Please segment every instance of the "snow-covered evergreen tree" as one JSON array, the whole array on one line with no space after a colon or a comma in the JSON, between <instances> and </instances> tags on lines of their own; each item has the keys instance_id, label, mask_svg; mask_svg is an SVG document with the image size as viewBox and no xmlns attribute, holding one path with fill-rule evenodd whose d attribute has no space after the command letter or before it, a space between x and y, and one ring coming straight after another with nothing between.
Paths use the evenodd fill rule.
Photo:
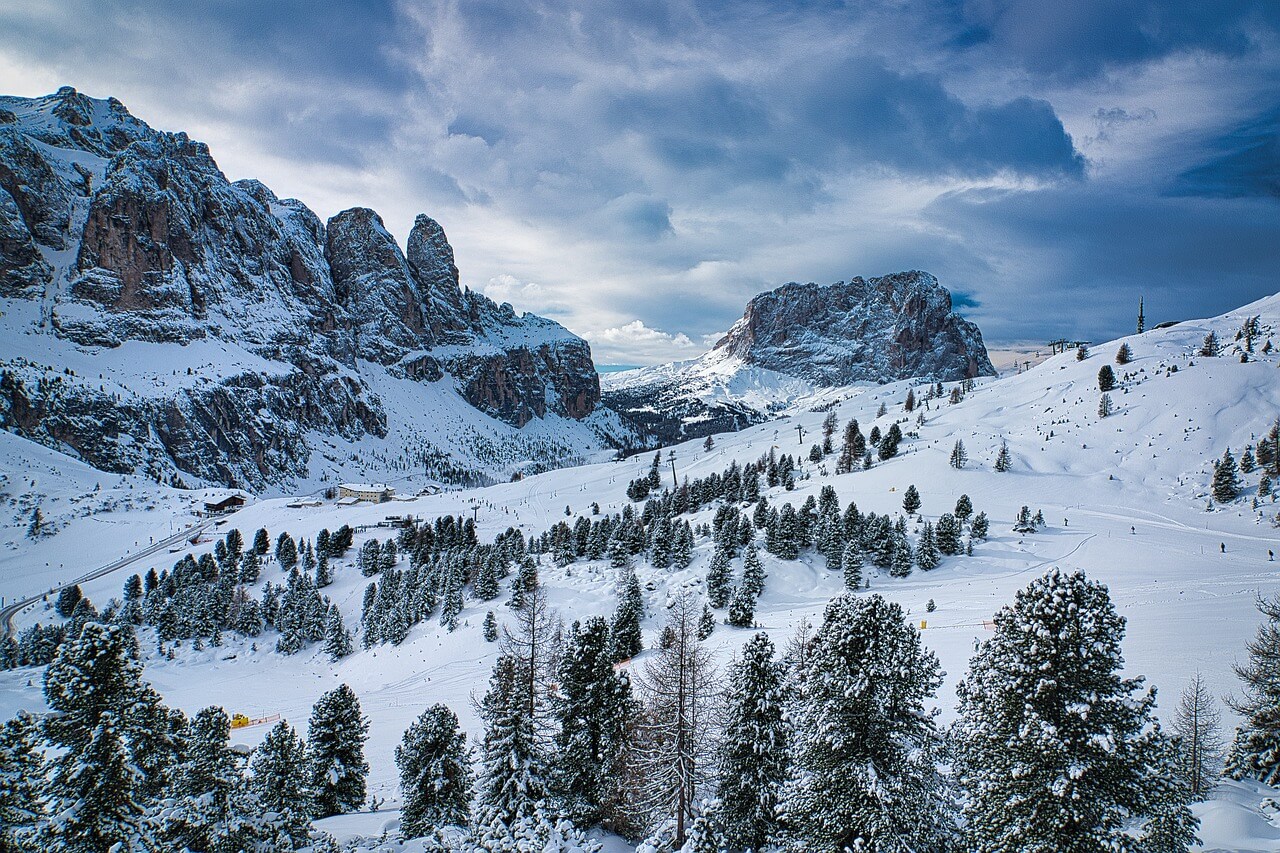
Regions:
<instances>
[{"instance_id":1,"label":"snow-covered evergreen tree","mask_svg":"<svg viewBox=\"0 0 1280 853\"><path fill-rule=\"evenodd\" d=\"M1244 718L1236 733L1228 758L1226 772L1234 778L1252 778L1271 785L1280 784L1280 673L1276 664L1280 659L1280 597L1258 600L1257 605L1265 620L1247 646L1249 661L1234 668L1243 685L1243 696L1230 700L1233 709Z\"/></svg>"},{"instance_id":2,"label":"snow-covered evergreen tree","mask_svg":"<svg viewBox=\"0 0 1280 853\"><path fill-rule=\"evenodd\" d=\"M942 561L937 545L934 528L931 523L926 522L922 529L916 550L916 561L921 570L928 571L936 567Z\"/></svg>"},{"instance_id":3,"label":"snow-covered evergreen tree","mask_svg":"<svg viewBox=\"0 0 1280 853\"><path fill-rule=\"evenodd\" d=\"M716 548L706 578L706 586L709 601L712 607L722 608L727 605L732 589L732 572L729 554L727 550L722 548Z\"/></svg>"},{"instance_id":4,"label":"snow-covered evergreen tree","mask_svg":"<svg viewBox=\"0 0 1280 853\"><path fill-rule=\"evenodd\" d=\"M726 695L726 720L720 755L719 805L716 815L725 844L734 849L761 849L776 829L778 792L787 770L787 725L784 719L783 665L774 659L774 646L765 633L758 633L744 645L740 661L730 670Z\"/></svg>"},{"instance_id":5,"label":"snow-covered evergreen tree","mask_svg":"<svg viewBox=\"0 0 1280 853\"><path fill-rule=\"evenodd\" d=\"M642 635L640 622L644 615L644 605L639 581L633 569L625 566L622 570L618 605L611 622L611 646L614 663L631 658L643 649Z\"/></svg>"},{"instance_id":6,"label":"snow-covered evergreen tree","mask_svg":"<svg viewBox=\"0 0 1280 853\"><path fill-rule=\"evenodd\" d=\"M313 707L308 729L307 748L311 787L314 797L315 816L321 818L356 810L364 804L366 795L366 778L369 768L364 756L364 744L367 739L369 726L354 692L347 684L342 685L322 695Z\"/></svg>"},{"instance_id":7,"label":"snow-covered evergreen tree","mask_svg":"<svg viewBox=\"0 0 1280 853\"><path fill-rule=\"evenodd\" d=\"M436 704L425 710L405 733L395 752L395 761L399 770L403 804L401 812L401 835L406 838L423 837L444 826L466 826L469 822L472 791L472 775L466 738L453 711L443 704Z\"/></svg>"},{"instance_id":8,"label":"snow-covered evergreen tree","mask_svg":"<svg viewBox=\"0 0 1280 853\"><path fill-rule=\"evenodd\" d=\"M1236 462L1229 448L1224 451L1222 458L1216 463L1212 480L1212 493L1214 500L1220 503L1228 503L1234 501L1241 495L1242 487Z\"/></svg>"},{"instance_id":9,"label":"snow-covered evergreen tree","mask_svg":"<svg viewBox=\"0 0 1280 853\"><path fill-rule=\"evenodd\" d=\"M135 646L131 631L126 627L88 622L77 637L68 637L44 673L44 695L53 714L44 720L44 738L56 751L43 793L48 821L41 826L37 850L72 853L90 850L106 851L119 843L125 849L143 849L145 833L140 773L129 753L127 740L131 709L142 692L141 667L133 652Z\"/></svg>"},{"instance_id":10,"label":"snow-covered evergreen tree","mask_svg":"<svg viewBox=\"0 0 1280 853\"><path fill-rule=\"evenodd\" d=\"M22 853L33 848L34 840L32 834L36 823L43 817L44 807L40 799L40 783L43 777L43 760L39 751L38 724L31 715L21 714L0 725L0 853Z\"/></svg>"},{"instance_id":11,"label":"snow-covered evergreen tree","mask_svg":"<svg viewBox=\"0 0 1280 853\"><path fill-rule=\"evenodd\" d=\"M856 539L851 538L845 547L842 559L842 571L845 589L856 590L861 589L863 581L863 560Z\"/></svg>"},{"instance_id":12,"label":"snow-covered evergreen tree","mask_svg":"<svg viewBox=\"0 0 1280 853\"><path fill-rule=\"evenodd\" d=\"M346 628L340 610L335 606L331 606L328 613L324 650L331 660L336 661L352 653L354 649L350 631Z\"/></svg>"},{"instance_id":13,"label":"snow-covered evergreen tree","mask_svg":"<svg viewBox=\"0 0 1280 853\"><path fill-rule=\"evenodd\" d=\"M1012 461L1008 446L1006 441L1002 440L994 465L994 470L1001 473L1009 471L1012 466Z\"/></svg>"},{"instance_id":14,"label":"snow-covered evergreen tree","mask_svg":"<svg viewBox=\"0 0 1280 853\"><path fill-rule=\"evenodd\" d=\"M904 511L908 514L915 514L920 508L922 504L919 493L914 484L908 486L904 495L902 504Z\"/></svg>"},{"instance_id":15,"label":"snow-covered evergreen tree","mask_svg":"<svg viewBox=\"0 0 1280 853\"><path fill-rule=\"evenodd\" d=\"M901 607L876 595L861 597L847 592L830 602L798 679L789 714L794 722L791 772L782 794L779 812L799 849L827 851L940 851L948 849L953 835L949 793L937 766L942 740L933 720L936 713L924 707L941 682L941 671L935 656L922 646L917 630L905 622Z\"/></svg>"},{"instance_id":16,"label":"snow-covered evergreen tree","mask_svg":"<svg viewBox=\"0 0 1280 853\"><path fill-rule=\"evenodd\" d=\"M482 767L478 783L479 823L487 825L496 821L509 826L519 819L533 815L537 806L548 794L545 758L522 686L518 662L511 655L499 656L492 673L489 688L478 708L486 729L482 747Z\"/></svg>"},{"instance_id":17,"label":"snow-covered evergreen tree","mask_svg":"<svg viewBox=\"0 0 1280 853\"><path fill-rule=\"evenodd\" d=\"M305 742L289 723L282 720L269 730L261 745L255 750L251 763L252 777L251 784L263 808L275 816L275 822L292 841L295 846L302 846L307 840L313 808L312 795L309 784L309 768Z\"/></svg>"},{"instance_id":18,"label":"snow-covered evergreen tree","mask_svg":"<svg viewBox=\"0 0 1280 853\"><path fill-rule=\"evenodd\" d=\"M958 469L964 468L968 460L968 456L962 439L957 439L952 449L949 459L949 463L951 467Z\"/></svg>"},{"instance_id":19,"label":"snow-covered evergreen tree","mask_svg":"<svg viewBox=\"0 0 1280 853\"><path fill-rule=\"evenodd\" d=\"M624 672L614 672L610 643L610 627L603 617L591 617L581 627L574 623L559 669L559 687L555 704L557 758L552 776L553 787L563 812L582 828L603 822L615 824L621 802L621 785L628 727L634 708L629 680Z\"/></svg>"},{"instance_id":20,"label":"snow-covered evergreen tree","mask_svg":"<svg viewBox=\"0 0 1280 853\"><path fill-rule=\"evenodd\" d=\"M982 644L958 690L961 718L954 730L959 775L966 792L966 832L971 850L998 853L1134 849L1128 833L1132 820L1145 821L1142 833L1161 840L1159 850L1184 849L1193 841L1195 821L1187 807L1189 790L1176 774L1176 753L1153 717L1154 691L1141 692L1142 678L1121 679L1124 619L1116 613L1104 585L1088 581L1081 572L1067 574L1054 569L1018 593L1015 602L995 615L995 635Z\"/></svg>"}]
</instances>

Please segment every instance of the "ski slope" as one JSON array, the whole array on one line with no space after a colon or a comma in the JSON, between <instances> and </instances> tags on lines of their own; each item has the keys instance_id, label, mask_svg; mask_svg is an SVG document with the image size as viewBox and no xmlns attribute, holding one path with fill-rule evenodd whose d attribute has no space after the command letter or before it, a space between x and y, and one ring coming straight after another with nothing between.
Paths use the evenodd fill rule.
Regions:
<instances>
[{"instance_id":1,"label":"ski slope","mask_svg":"<svg viewBox=\"0 0 1280 853\"><path fill-rule=\"evenodd\" d=\"M981 381L959 404L930 400L921 426L901 409L909 383L845 389L834 395L841 424L855 416L865 431L907 417L901 455L864 471L835 475L833 455L816 465L806 459L826 414L801 397L777 420L717 438L709 451L697 440L663 450L662 473L669 486L673 451L678 478L703 476L776 450L796 454L802 473L793 493L770 488L769 503L799 505L830 483L844 504L853 499L863 512L898 513L906 486L918 487L926 520L951 510L962 492L991 519L991 536L969 557L946 557L937 569L896 580L869 567L871 589L903 604L947 674L936 701L944 722L954 719L955 687L992 614L1048 566L1078 569L1107 584L1129 630L1123 645L1129 674L1143 674L1159 691L1160 715L1168 720L1179 692L1196 671L1219 697L1237 690L1231 669L1258 625L1255 597L1280 593L1280 567L1267 553L1280 547L1276 502L1252 509L1258 474L1249 475L1241 501L1205 511L1213 461L1230 445L1234 454L1265 433L1280 411L1280 356L1258 353L1246 364L1230 349L1236 328L1251 314L1280 332L1280 295L1223 316L1125 338L1135 357L1123 368L1112 361L1120 341L1096 346L1084 362L1068 351L1021 374ZM491 605L503 620L510 611L499 604L468 601L457 632L449 633L434 620L417 626L402 645L361 650L335 665L314 646L290 658L273 653L270 633L253 643L228 635L226 645L164 659L145 641L146 676L171 703L191 713L211 703L254 716L277 713L302 729L318 695L344 681L354 688L370 721L370 792L393 808L399 794L393 751L406 727L429 705L443 701L455 710L474 743L481 735L472 700L484 691L497 648L481 639L481 622ZM0 527L0 592L10 598L54 586L190 520L190 506L201 497L94 471L46 449L0 433L4 504L14 515ZM217 528L312 538L322 528L376 525L390 515L474 515L483 541L513 525L535 535L571 515L588 514L593 500L607 513L623 508L628 481L647 472L653 456L565 469L481 489L448 492L389 504L290 508L284 498L254 501ZM819 623L824 605L843 582L808 550L789 563L762 552L768 576L756 621L782 645L802 620ZM1233 783L1198 808L1208 851L1280 850L1280 818L1259 808L1267 790ZM603 561L557 568L545 560L539 571L551 605L567 621L613 612L616 573ZM699 538L692 566L681 572L636 565L646 598L645 643L654 645L666 602L679 589L700 590L713 545ZM67 509L51 513L61 532L33 543L25 538L20 495L51 479L59 483ZM0 672L0 715L43 708L38 670ZM355 628L366 583L349 558L337 564L335 585L324 589ZM164 553L83 586L99 607L119 591L128 573L172 565L183 553ZM725 665L754 631L719 625L708 642ZM1106 363L1118 373L1114 415L1098 418L1097 372ZM378 834L395 813L334 818L340 832ZM70 504L96 482L117 506L77 517ZM1048 527L1032 536L1012 533L1013 518L1023 504L1043 512ZM1229 346L1217 359L1195 355L1210 328ZM998 474L991 467L1002 439L1013 453L1013 471ZM964 440L971 462L960 471L947 464L955 440ZM51 618L39 605L17 616L19 626ZM375 527L356 534L355 547L370 537L387 538L395 531ZM237 730L235 739L252 745L265 728ZM714 506L689 518L692 523L710 522ZM269 566L262 580L284 578ZM187 548L198 555L212 544Z\"/></svg>"}]
</instances>

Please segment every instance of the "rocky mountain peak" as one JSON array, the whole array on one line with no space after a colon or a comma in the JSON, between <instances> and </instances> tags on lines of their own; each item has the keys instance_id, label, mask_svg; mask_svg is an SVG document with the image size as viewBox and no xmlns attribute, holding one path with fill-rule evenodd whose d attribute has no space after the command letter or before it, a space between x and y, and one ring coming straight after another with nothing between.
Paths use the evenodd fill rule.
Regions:
<instances>
[{"instance_id":1,"label":"rocky mountain peak","mask_svg":"<svg viewBox=\"0 0 1280 853\"><path fill-rule=\"evenodd\" d=\"M744 362L826 386L887 382L907 378L950 381L995 373L977 327L953 312L950 293L930 274L919 271L909 271L868 279L858 278L825 286L790 283L751 299L742 317L715 346L715 352L740 358Z\"/></svg>"},{"instance_id":2,"label":"rocky mountain peak","mask_svg":"<svg viewBox=\"0 0 1280 853\"><path fill-rule=\"evenodd\" d=\"M459 273L454 261L454 254L443 229L435 220L424 214L418 214L407 241L407 257L409 265L418 281L432 291L455 301L460 290Z\"/></svg>"}]
</instances>

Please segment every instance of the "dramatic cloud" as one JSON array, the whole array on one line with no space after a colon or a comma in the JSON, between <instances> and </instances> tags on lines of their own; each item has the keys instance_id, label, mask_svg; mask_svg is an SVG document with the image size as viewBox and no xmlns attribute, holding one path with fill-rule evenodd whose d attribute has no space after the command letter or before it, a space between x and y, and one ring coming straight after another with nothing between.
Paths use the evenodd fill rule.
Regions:
<instances>
[{"instance_id":1,"label":"dramatic cloud","mask_svg":"<svg viewBox=\"0 0 1280 853\"><path fill-rule=\"evenodd\" d=\"M325 218L353 204L374 207L402 240L419 211L445 225L466 284L521 309L548 315L590 338L601 362L636 364L692 355L737 318L749 296L791 280L825 282L915 268L935 272L993 341L1027 340L1059 331L1096 339L1128 328L1128 301L1140 291L1174 317L1221 309L1276 288L1265 248L1276 232L1280 70L1280 4L1235 0L1207 3L1188 0L875 0L854 4L750 0L731 4L694 0L401 0L397 2L149 4L136 0L33 0L0 9L0 76L14 94L43 94L67 83L95 96L115 95L147 122L206 140L230 178L259 177L281 195L299 197Z\"/></svg>"}]
</instances>

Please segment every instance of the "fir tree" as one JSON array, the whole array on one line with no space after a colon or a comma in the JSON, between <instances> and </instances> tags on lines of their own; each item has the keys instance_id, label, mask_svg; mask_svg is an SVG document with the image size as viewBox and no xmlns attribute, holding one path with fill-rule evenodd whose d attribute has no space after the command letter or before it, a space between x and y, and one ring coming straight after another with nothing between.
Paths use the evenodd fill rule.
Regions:
<instances>
[{"instance_id":1,"label":"fir tree","mask_svg":"<svg viewBox=\"0 0 1280 853\"><path fill-rule=\"evenodd\" d=\"M1099 399L1098 413L1099 419L1104 419L1114 413L1114 406L1113 401L1109 393L1102 393Z\"/></svg>"},{"instance_id":2,"label":"fir tree","mask_svg":"<svg viewBox=\"0 0 1280 853\"><path fill-rule=\"evenodd\" d=\"M1280 658L1280 596L1268 599L1259 599L1256 606L1265 619L1248 645L1249 662L1235 667L1236 675L1243 683L1243 696L1229 700L1232 709L1244 718L1236 733L1228 758L1226 770L1233 779L1251 778L1270 785L1280 784L1280 683L1276 663Z\"/></svg>"},{"instance_id":3,"label":"fir tree","mask_svg":"<svg viewBox=\"0 0 1280 853\"><path fill-rule=\"evenodd\" d=\"M356 810L364 804L366 796L366 778L369 768L364 756L364 744L367 739L369 724L362 714L358 698L348 685L342 683L338 688L323 694L313 707L308 729L307 748L311 788L314 793L314 815L321 818Z\"/></svg>"},{"instance_id":4,"label":"fir tree","mask_svg":"<svg viewBox=\"0 0 1280 853\"><path fill-rule=\"evenodd\" d=\"M775 829L777 820L777 793L787 771L787 725L784 719L783 698L783 666L774 659L774 646L765 633L758 633L744 645L740 661L731 669L726 693L727 715L720 753L720 774L718 820L724 842L731 848L762 849Z\"/></svg>"},{"instance_id":5,"label":"fir tree","mask_svg":"<svg viewBox=\"0 0 1280 853\"><path fill-rule=\"evenodd\" d=\"M33 539L38 538L44 535L46 526L41 509L38 506L33 508L27 530L27 536Z\"/></svg>"},{"instance_id":6,"label":"fir tree","mask_svg":"<svg viewBox=\"0 0 1280 853\"><path fill-rule=\"evenodd\" d=\"M935 528L935 534L937 550L943 555L952 556L960 553L962 547L960 542L961 526L952 513L944 513L939 519Z\"/></svg>"},{"instance_id":7,"label":"fir tree","mask_svg":"<svg viewBox=\"0 0 1280 853\"><path fill-rule=\"evenodd\" d=\"M455 713L444 704L436 704L425 710L404 734L401 744L395 750L395 760L399 771L403 803L401 813L401 834L406 838L423 837L444 826L464 827L469 823L472 780L469 749Z\"/></svg>"},{"instance_id":8,"label":"fir tree","mask_svg":"<svg viewBox=\"0 0 1280 853\"><path fill-rule=\"evenodd\" d=\"M332 606L329 611L325 636L324 650L334 662L352 653L354 649L350 631L346 628L340 611L336 606Z\"/></svg>"},{"instance_id":9,"label":"fir tree","mask_svg":"<svg viewBox=\"0 0 1280 853\"><path fill-rule=\"evenodd\" d=\"M1223 458L1216 464L1212 480L1212 493L1214 500L1220 503L1229 503L1237 499L1243 491L1235 460L1229 448L1224 451Z\"/></svg>"},{"instance_id":10,"label":"fir tree","mask_svg":"<svg viewBox=\"0 0 1280 853\"><path fill-rule=\"evenodd\" d=\"M44 807L40 800L39 780L43 777L43 761L38 744L38 723L29 715L22 713L0 726L0 853L21 853L32 848L32 833L35 825L44 816Z\"/></svg>"},{"instance_id":11,"label":"fir tree","mask_svg":"<svg viewBox=\"0 0 1280 853\"><path fill-rule=\"evenodd\" d=\"M951 467L958 469L964 468L968 460L967 452L962 440L957 439L954 445L949 458L949 463Z\"/></svg>"},{"instance_id":12,"label":"fir tree","mask_svg":"<svg viewBox=\"0 0 1280 853\"><path fill-rule=\"evenodd\" d=\"M264 809L275 814L280 825L296 847L303 846L307 841L313 807L310 789L306 783L309 773L305 742L287 722L282 720L269 730L261 745L255 750L251 765L253 788Z\"/></svg>"},{"instance_id":13,"label":"fir tree","mask_svg":"<svg viewBox=\"0 0 1280 853\"><path fill-rule=\"evenodd\" d=\"M989 530L989 522L985 512L979 512L974 517L970 527L970 533L971 539L984 540L987 538Z\"/></svg>"},{"instance_id":14,"label":"fir tree","mask_svg":"<svg viewBox=\"0 0 1280 853\"><path fill-rule=\"evenodd\" d=\"M622 779L628 727L633 711L630 684L625 672L615 672L610 647L610 628L602 617L592 617L583 625L574 624L565 654L559 665L559 689L555 706L557 759L553 776L554 787L565 813L579 826L586 827L615 819L622 802Z\"/></svg>"},{"instance_id":15,"label":"fir tree","mask_svg":"<svg viewBox=\"0 0 1280 853\"><path fill-rule=\"evenodd\" d=\"M1100 392L1108 392L1114 389L1116 384L1115 374L1111 366L1104 364L1100 369L1098 375L1098 386Z\"/></svg>"},{"instance_id":16,"label":"fir tree","mask_svg":"<svg viewBox=\"0 0 1280 853\"><path fill-rule=\"evenodd\" d=\"M1001 473L1009 471L1012 466L1011 456L1008 449L1007 443L1003 439L994 466L994 470Z\"/></svg>"},{"instance_id":17,"label":"fir tree","mask_svg":"<svg viewBox=\"0 0 1280 853\"><path fill-rule=\"evenodd\" d=\"M758 552L754 546L749 546L746 550L744 558L744 568L741 588L746 590L746 594L754 598L758 598L764 590L766 576L763 565Z\"/></svg>"},{"instance_id":18,"label":"fir tree","mask_svg":"<svg viewBox=\"0 0 1280 853\"><path fill-rule=\"evenodd\" d=\"M38 849L71 853L89 850L106 851L119 843L125 850L142 848L143 809L139 794L140 773L127 748L129 712L142 692L141 666L134 655L132 634L123 626L89 622L76 637L69 637L61 646L44 675L44 696L53 714L44 720L44 735L49 745L57 751L43 796L49 821L41 827Z\"/></svg>"},{"instance_id":19,"label":"fir tree","mask_svg":"<svg viewBox=\"0 0 1280 853\"><path fill-rule=\"evenodd\" d=\"M1211 331L1205 336L1198 354L1203 357L1215 357L1219 354L1220 348L1219 342L1215 332Z\"/></svg>"},{"instance_id":20,"label":"fir tree","mask_svg":"<svg viewBox=\"0 0 1280 853\"><path fill-rule=\"evenodd\" d=\"M922 504L919 493L914 484L908 486L904 496L902 504L904 511L908 514L914 514L918 512Z\"/></svg>"},{"instance_id":21,"label":"fir tree","mask_svg":"<svg viewBox=\"0 0 1280 853\"><path fill-rule=\"evenodd\" d=\"M1066 574L1054 569L1018 593L1014 604L995 615L995 635L982 644L958 690L961 719L955 730L959 776L967 791L966 830L972 850L982 851L1089 851L1130 848L1129 820L1146 821L1145 835L1162 839L1158 849L1185 849L1194 839L1195 821L1186 805L1190 793L1176 776L1172 745L1153 718L1154 692L1139 693L1143 680L1120 678L1124 618L1117 615L1104 586L1088 581L1082 573Z\"/></svg>"},{"instance_id":22,"label":"fir tree","mask_svg":"<svg viewBox=\"0 0 1280 853\"><path fill-rule=\"evenodd\" d=\"M942 560L936 543L934 527L931 523L926 522L923 527L916 550L916 561L921 570L928 571L936 567Z\"/></svg>"},{"instance_id":23,"label":"fir tree","mask_svg":"<svg viewBox=\"0 0 1280 853\"><path fill-rule=\"evenodd\" d=\"M954 511L954 515L959 523L963 525L967 523L973 511L973 506L971 500L967 494L962 494L957 500Z\"/></svg>"},{"instance_id":24,"label":"fir tree","mask_svg":"<svg viewBox=\"0 0 1280 853\"><path fill-rule=\"evenodd\" d=\"M298 563L298 554L296 544L291 536L286 532L280 534L276 544L275 556L283 571L290 571Z\"/></svg>"},{"instance_id":25,"label":"fir tree","mask_svg":"<svg viewBox=\"0 0 1280 853\"><path fill-rule=\"evenodd\" d=\"M791 704L794 770L783 789L781 811L799 849L833 851L944 850L951 834L948 794L937 766L942 738L926 705L942 680L937 659L921 645L918 632L905 622L901 608L877 595L861 597L846 593L831 601L797 680L798 690Z\"/></svg>"},{"instance_id":26,"label":"fir tree","mask_svg":"<svg viewBox=\"0 0 1280 853\"><path fill-rule=\"evenodd\" d=\"M709 606L705 604L699 621L698 632L697 636L700 641L708 639L714 632L716 624L715 617Z\"/></svg>"},{"instance_id":27,"label":"fir tree","mask_svg":"<svg viewBox=\"0 0 1280 853\"><path fill-rule=\"evenodd\" d=\"M489 601L497 598L500 594L500 576L499 567L495 560L489 559L484 561L474 581L473 586L476 597L483 601Z\"/></svg>"},{"instance_id":28,"label":"fir tree","mask_svg":"<svg viewBox=\"0 0 1280 853\"><path fill-rule=\"evenodd\" d=\"M611 646L613 662L619 662L631 658L643 649L641 630L641 620L644 615L643 599L638 579L633 569L626 568L621 578L619 601L611 622Z\"/></svg>"},{"instance_id":29,"label":"fir tree","mask_svg":"<svg viewBox=\"0 0 1280 853\"><path fill-rule=\"evenodd\" d=\"M64 618L71 618L84 596L78 583L61 588L55 606L55 613Z\"/></svg>"},{"instance_id":30,"label":"fir tree","mask_svg":"<svg viewBox=\"0 0 1280 853\"><path fill-rule=\"evenodd\" d=\"M270 538L266 528L260 528L255 534L253 542L253 549L260 557L266 555L270 549Z\"/></svg>"},{"instance_id":31,"label":"fir tree","mask_svg":"<svg viewBox=\"0 0 1280 853\"><path fill-rule=\"evenodd\" d=\"M498 625L494 611L490 610L486 614L483 625L483 635L486 642L496 642L499 637Z\"/></svg>"},{"instance_id":32,"label":"fir tree","mask_svg":"<svg viewBox=\"0 0 1280 853\"><path fill-rule=\"evenodd\" d=\"M842 570L845 589L856 590L861 588L863 580L863 562L861 553L858 548L856 540L852 539L846 544L842 557Z\"/></svg>"},{"instance_id":33,"label":"fir tree","mask_svg":"<svg viewBox=\"0 0 1280 853\"><path fill-rule=\"evenodd\" d=\"M174 795L164 801L157 815L166 849L197 850L212 853L238 853L242 851L260 849L275 839L277 828L264 818L264 807L244 778L238 756L229 748L230 721L223 708L211 707L202 710L194 717L187 731L185 758L179 768Z\"/></svg>"},{"instance_id":34,"label":"fir tree","mask_svg":"<svg viewBox=\"0 0 1280 853\"><path fill-rule=\"evenodd\" d=\"M706 578L707 593L711 607L722 608L727 605L731 591L732 572L729 555L725 549L717 548L713 556Z\"/></svg>"},{"instance_id":35,"label":"fir tree","mask_svg":"<svg viewBox=\"0 0 1280 853\"><path fill-rule=\"evenodd\" d=\"M536 805L547 796L546 769L533 718L529 713L517 663L513 657L503 654L496 661L487 692L479 706L480 715L485 725L478 796L481 809L480 821L485 824L500 822L508 826L520 819L533 816Z\"/></svg>"},{"instance_id":36,"label":"fir tree","mask_svg":"<svg viewBox=\"0 0 1280 853\"><path fill-rule=\"evenodd\" d=\"M893 550L889 570L890 575L896 577L906 577L910 575L913 563L913 551L904 533L895 530L892 540L893 544Z\"/></svg>"},{"instance_id":37,"label":"fir tree","mask_svg":"<svg viewBox=\"0 0 1280 853\"><path fill-rule=\"evenodd\" d=\"M1197 799L1204 799L1216 784L1222 770L1223 742L1221 731L1221 716L1215 699L1198 671L1180 695L1171 729L1179 738L1178 749L1179 753L1178 772L1189 788L1192 796Z\"/></svg>"},{"instance_id":38,"label":"fir tree","mask_svg":"<svg viewBox=\"0 0 1280 853\"><path fill-rule=\"evenodd\" d=\"M1115 358L1116 363L1120 365L1128 365L1132 360L1132 353L1131 349L1127 343L1122 343L1118 349Z\"/></svg>"},{"instance_id":39,"label":"fir tree","mask_svg":"<svg viewBox=\"0 0 1280 853\"><path fill-rule=\"evenodd\" d=\"M727 619L727 623L736 627L752 627L754 623L754 609L758 598L752 594L746 589L745 584L740 584L735 590L730 601Z\"/></svg>"}]
</instances>

